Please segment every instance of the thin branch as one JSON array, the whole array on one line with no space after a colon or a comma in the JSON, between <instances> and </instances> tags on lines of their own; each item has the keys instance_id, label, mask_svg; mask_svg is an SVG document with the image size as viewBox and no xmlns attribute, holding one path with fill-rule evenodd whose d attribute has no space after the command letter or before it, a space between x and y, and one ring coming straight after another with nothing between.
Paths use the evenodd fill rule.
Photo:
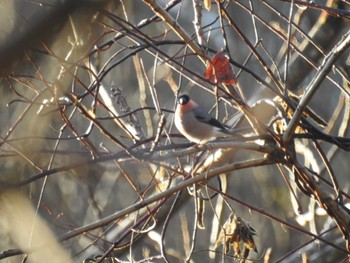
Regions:
<instances>
[{"instance_id":1,"label":"thin branch","mask_svg":"<svg viewBox=\"0 0 350 263\"><path fill-rule=\"evenodd\" d=\"M350 45L350 31L348 31L343 38L333 49L323 61L322 65L321 65L319 70L316 75L306 89L304 94L301 99L295 112L283 135L283 142L289 142L293 135L295 129L303 114L306 107L319 87L323 80L331 69L338 58Z\"/></svg>"},{"instance_id":2,"label":"thin branch","mask_svg":"<svg viewBox=\"0 0 350 263\"><path fill-rule=\"evenodd\" d=\"M100 220L72 230L61 236L59 239L62 242L81 234L101 227L106 225L120 218L138 210L146 206L159 201L165 198L169 198L171 195L192 185L211 178L221 174L222 173L226 173L235 170L243 169L251 167L265 166L266 165L272 164L275 162L267 158L259 158L261 159L250 160L228 165L211 170L211 171L200 174L174 186L169 189L145 199L138 202L120 211L114 213Z\"/></svg>"}]
</instances>

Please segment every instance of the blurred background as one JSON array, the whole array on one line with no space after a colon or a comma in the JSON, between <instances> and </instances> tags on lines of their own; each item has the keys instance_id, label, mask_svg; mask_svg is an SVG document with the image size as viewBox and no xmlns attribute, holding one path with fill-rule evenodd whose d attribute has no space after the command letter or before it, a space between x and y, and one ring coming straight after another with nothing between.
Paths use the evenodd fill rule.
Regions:
<instances>
[{"instance_id":1,"label":"blurred background","mask_svg":"<svg viewBox=\"0 0 350 263\"><path fill-rule=\"evenodd\" d=\"M277 106L270 102L277 96L301 96L322 68L322 63L336 45L349 35L350 3L346 0L291 1L286 0L238 1L179 0L167 1L108 1L82 0L78 1L2 0L0 4L0 75L0 171L1 176L0 209L0 258L5 262L157 262L222 262L243 261L246 256L231 247L227 255L217 237L232 211L245 222L244 226L253 233L255 245L248 245L242 230L238 234L237 245L250 251L246 261L275 262L338 262L347 258L346 244L331 215L320 208L316 200L301 191L290 170L276 164L262 165L256 163L244 169L235 167L210 179L176 188L196 173L192 169L211 153L191 145L178 132L172 123L177 94L187 93L227 126L246 125L237 121L245 113L226 97L223 85L214 85L203 76L216 53L222 50L228 55L245 104L255 110L256 118L268 126L275 117ZM332 138L349 138L349 48L344 51L334 62L326 77L319 85L308 106L324 122L323 126L311 121L318 130ZM336 178L345 206L348 201L349 183L348 147L316 138L311 131L308 138L294 140L297 160L318 175L317 180L332 200L337 198L331 174ZM236 148L220 166L262 158L266 153ZM210 172L215 169L214 164L200 173ZM318 141L321 150L317 150L314 140Z\"/></svg>"}]
</instances>

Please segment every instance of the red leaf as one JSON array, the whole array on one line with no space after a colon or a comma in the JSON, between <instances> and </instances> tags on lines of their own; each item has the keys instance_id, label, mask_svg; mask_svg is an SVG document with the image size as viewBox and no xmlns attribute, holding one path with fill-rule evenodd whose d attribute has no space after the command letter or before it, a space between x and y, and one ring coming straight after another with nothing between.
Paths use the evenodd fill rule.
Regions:
<instances>
[{"instance_id":1,"label":"red leaf","mask_svg":"<svg viewBox=\"0 0 350 263\"><path fill-rule=\"evenodd\" d=\"M237 80L233 71L231 67L228 55L223 51L219 51L212 59L210 63L205 72L205 78L212 82L219 84L220 83L237 85Z\"/></svg>"}]
</instances>

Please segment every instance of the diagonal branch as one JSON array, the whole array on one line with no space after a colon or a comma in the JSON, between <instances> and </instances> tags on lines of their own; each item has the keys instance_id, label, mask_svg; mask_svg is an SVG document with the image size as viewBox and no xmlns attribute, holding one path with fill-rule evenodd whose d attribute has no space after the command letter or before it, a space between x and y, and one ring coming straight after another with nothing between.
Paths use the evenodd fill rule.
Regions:
<instances>
[{"instance_id":1,"label":"diagonal branch","mask_svg":"<svg viewBox=\"0 0 350 263\"><path fill-rule=\"evenodd\" d=\"M342 53L349 47L350 43L350 31L348 31L340 42L338 43L324 60L318 72L313 80L306 89L294 114L283 136L283 141L288 142L290 141L295 130L303 114L305 108L313 96L328 73L331 69L335 62Z\"/></svg>"}]
</instances>

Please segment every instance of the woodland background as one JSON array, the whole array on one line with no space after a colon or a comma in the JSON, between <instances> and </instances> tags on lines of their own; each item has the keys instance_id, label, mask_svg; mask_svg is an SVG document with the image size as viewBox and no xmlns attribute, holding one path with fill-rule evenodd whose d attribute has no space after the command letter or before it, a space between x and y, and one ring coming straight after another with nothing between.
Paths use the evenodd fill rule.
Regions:
<instances>
[{"instance_id":1,"label":"woodland background","mask_svg":"<svg viewBox=\"0 0 350 263\"><path fill-rule=\"evenodd\" d=\"M250 227L258 252L250 251L247 260L262 262L347 262L350 248L350 214L346 206L349 201L349 156L350 66L349 47L350 3L345 0L312 1L268 0L211 1L191 0L155 1L149 0L125 1L3 0L0 4L0 65L1 69L0 110L0 168L1 174L0 197L0 259L5 262L109 262L220 262L243 261L244 253L236 256L232 248L226 255L221 244L214 248L217 237L232 211ZM249 128L244 136L215 141L203 146L192 145L179 134L173 124L176 95L187 93L220 120L232 128ZM223 83L213 83L204 78L204 73L216 53L222 50L228 54L241 91L242 102L228 93ZM225 148L221 157L204 164L199 162L206 160L221 147ZM321 126L310 113L302 115L308 107L324 122ZM243 252L245 232L240 232L236 236ZM253 120L253 129L244 117ZM256 139L260 139L261 146L256 145Z\"/></svg>"}]
</instances>

